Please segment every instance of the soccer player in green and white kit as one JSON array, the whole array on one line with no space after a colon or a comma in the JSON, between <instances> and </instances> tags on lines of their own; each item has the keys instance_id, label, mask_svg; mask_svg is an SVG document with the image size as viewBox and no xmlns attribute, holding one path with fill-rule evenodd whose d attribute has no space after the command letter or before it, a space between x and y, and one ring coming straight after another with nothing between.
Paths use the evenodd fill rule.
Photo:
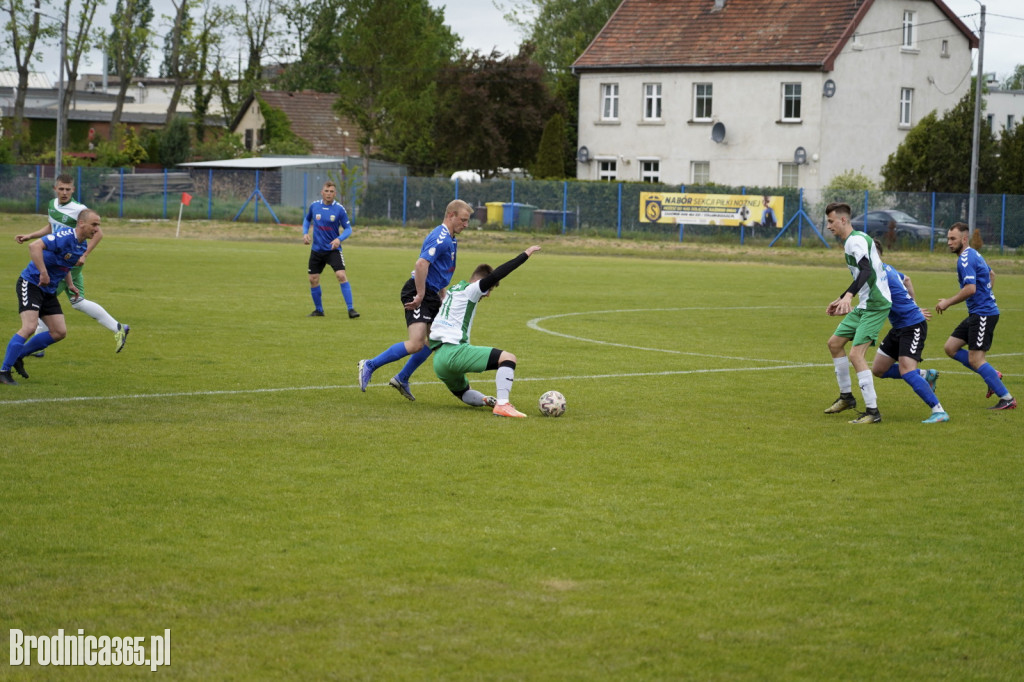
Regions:
<instances>
[{"instance_id":1,"label":"soccer player in green and white kit","mask_svg":"<svg viewBox=\"0 0 1024 682\"><path fill-rule=\"evenodd\" d=\"M864 232L854 231L850 222L851 207L844 203L830 203L826 208L827 226L830 231L844 241L845 260L853 276L853 282L843 294L828 305L826 312L829 316L845 315L828 342L841 395L825 412L831 414L857 407L853 392L849 365L853 365L865 405L865 412L849 423L858 424L879 423L882 419L877 404L872 372L865 357L868 347L876 341L889 313L892 303L887 277L882 262L872 239ZM852 309L851 300L856 293L859 300L857 307ZM848 358L844 346L852 340L853 345Z\"/></svg>"},{"instance_id":2,"label":"soccer player in green and white kit","mask_svg":"<svg viewBox=\"0 0 1024 682\"><path fill-rule=\"evenodd\" d=\"M518 411L509 401L517 359L512 353L496 348L469 345L470 334L479 301L488 296L499 281L525 262L541 247L534 244L516 257L494 269L485 264L477 266L469 282L462 280L450 288L430 328L429 343L433 351L433 363L436 374L455 396L471 406L493 406L493 415L521 418L527 416ZM496 370L496 398L492 398L470 388L466 373L477 372Z\"/></svg>"},{"instance_id":3,"label":"soccer player in green and white kit","mask_svg":"<svg viewBox=\"0 0 1024 682\"><path fill-rule=\"evenodd\" d=\"M89 240L89 246L85 253L71 270L72 280L79 292L79 296L74 296L62 280L56 293L65 292L73 308L88 315L113 333L115 338L115 352L121 352L131 327L119 323L99 304L85 298L84 280L82 272L86 259L102 238L102 232L98 229L95 236ZM51 234L75 229L79 214L88 207L73 200L75 187L74 180L69 174L60 174L55 181L55 197L48 205L48 225L30 234L18 235L14 238L19 244ZM36 333L45 332L47 328L40 318ZM38 352L36 356L41 357L43 352Z\"/></svg>"}]
</instances>

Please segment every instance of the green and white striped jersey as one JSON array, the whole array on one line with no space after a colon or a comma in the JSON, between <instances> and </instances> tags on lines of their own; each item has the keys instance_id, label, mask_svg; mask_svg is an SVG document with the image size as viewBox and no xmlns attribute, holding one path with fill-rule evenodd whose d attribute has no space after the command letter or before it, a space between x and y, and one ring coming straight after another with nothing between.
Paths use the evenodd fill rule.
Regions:
<instances>
[{"instance_id":1,"label":"green and white striped jersey","mask_svg":"<svg viewBox=\"0 0 1024 682\"><path fill-rule=\"evenodd\" d=\"M891 295L884 267L872 240L866 233L854 230L846 239L844 245L845 260L854 278L858 277L859 269L858 264L862 258L867 257L871 265L872 272L868 280L857 293L859 300L857 308L864 310L886 310L891 308Z\"/></svg>"}]
</instances>

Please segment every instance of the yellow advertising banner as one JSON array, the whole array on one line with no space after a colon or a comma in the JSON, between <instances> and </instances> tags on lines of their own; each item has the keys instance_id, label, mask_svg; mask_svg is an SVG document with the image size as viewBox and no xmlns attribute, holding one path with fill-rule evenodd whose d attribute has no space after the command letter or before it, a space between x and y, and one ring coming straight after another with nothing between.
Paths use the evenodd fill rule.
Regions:
<instances>
[{"instance_id":1,"label":"yellow advertising banner","mask_svg":"<svg viewBox=\"0 0 1024 682\"><path fill-rule=\"evenodd\" d=\"M675 193L654 193L642 192L640 196L640 222L676 223L700 225L747 226L780 229L784 223L784 197L763 195L730 195Z\"/></svg>"}]
</instances>

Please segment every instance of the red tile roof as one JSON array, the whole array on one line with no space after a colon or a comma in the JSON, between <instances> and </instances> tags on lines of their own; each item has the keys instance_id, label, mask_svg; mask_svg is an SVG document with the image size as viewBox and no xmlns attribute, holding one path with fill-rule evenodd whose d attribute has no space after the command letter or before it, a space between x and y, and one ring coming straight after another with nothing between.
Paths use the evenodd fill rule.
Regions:
<instances>
[{"instance_id":1,"label":"red tile roof","mask_svg":"<svg viewBox=\"0 0 1024 682\"><path fill-rule=\"evenodd\" d=\"M268 105L285 113L291 124L292 132L310 143L312 147L311 153L316 155L335 156L345 156L360 156L358 141L360 131L352 122L336 113L332 107L338 96L335 94L307 91L294 92L274 91L261 91L258 96ZM345 131L349 134L346 140Z\"/></svg>"},{"instance_id":2,"label":"red tile roof","mask_svg":"<svg viewBox=\"0 0 1024 682\"><path fill-rule=\"evenodd\" d=\"M643 68L817 68L831 71L833 61L875 0L726 0L722 9L716 9L716 0L624 0L604 28L574 64L576 70L612 68L618 69ZM968 38L972 47L977 47L977 38L941 0L932 0Z\"/></svg>"}]
</instances>

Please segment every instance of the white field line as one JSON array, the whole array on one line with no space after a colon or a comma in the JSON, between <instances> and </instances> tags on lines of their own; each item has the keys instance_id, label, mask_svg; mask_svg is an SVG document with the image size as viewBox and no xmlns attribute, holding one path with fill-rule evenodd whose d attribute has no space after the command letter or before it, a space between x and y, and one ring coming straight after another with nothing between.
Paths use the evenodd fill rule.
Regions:
<instances>
[{"instance_id":1,"label":"white field line","mask_svg":"<svg viewBox=\"0 0 1024 682\"><path fill-rule=\"evenodd\" d=\"M677 308L633 309L579 312L536 318L526 323L529 328L552 335L579 341L654 352L737 360L748 362L787 363L769 367L748 367L678 370L653 372L613 373L586 375L569 375L546 377L516 377L517 382L615 379L633 377L651 377L688 375L710 373L752 372L812 368L832 368L832 364L816 363L794 363L784 360L751 358L686 352L666 349L650 348L584 338L551 331L540 327L539 321L571 316L641 312L680 311L705 311L711 309L704 307ZM112 400L143 400L194 397L266 394L272 393L350 389L358 388L358 384L245 389L125 394L106 396L67 396L5 400L0 400L0 406L15 405L67 403ZM792 306L741 306L712 309L752 310L792 309ZM1024 353L989 354L992 358L1024 355ZM432 385L435 381L409 382L415 386ZM971 374L966 371L943 371L942 374Z\"/></svg>"},{"instance_id":2,"label":"white field line","mask_svg":"<svg viewBox=\"0 0 1024 682\"><path fill-rule=\"evenodd\" d=\"M752 358L682 351L671 349L654 348L606 341L571 335L550 330L540 326L541 322L554 319L576 316L582 316L644 312L711 311L726 310L771 310L782 309L793 310L796 306L736 306L719 308L697 307L627 309L596 311L581 311L535 318L526 322L529 328L548 334L577 341L644 351L665 353L690 356L744 361L745 362L787 363L791 361L785 360Z\"/></svg>"}]
</instances>

